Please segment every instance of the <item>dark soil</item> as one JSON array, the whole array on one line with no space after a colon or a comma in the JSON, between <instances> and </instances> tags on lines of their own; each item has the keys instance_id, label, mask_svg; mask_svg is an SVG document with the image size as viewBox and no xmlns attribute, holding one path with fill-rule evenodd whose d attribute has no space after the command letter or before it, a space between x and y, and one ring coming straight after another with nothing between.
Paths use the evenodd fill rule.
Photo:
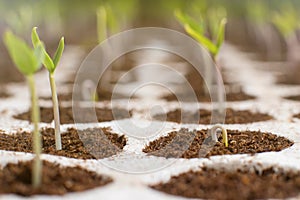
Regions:
<instances>
[{"instance_id":1,"label":"dark soil","mask_svg":"<svg viewBox=\"0 0 300 200\"><path fill-rule=\"evenodd\" d=\"M293 116L295 118L299 118L300 120L300 113Z\"/></svg>"},{"instance_id":2,"label":"dark soil","mask_svg":"<svg viewBox=\"0 0 300 200\"><path fill-rule=\"evenodd\" d=\"M207 136L207 130L203 130L197 131L196 130L190 131L186 129L181 129L181 130L169 133L167 136L159 138L149 143L149 145L144 148L143 152L156 156L170 158L187 158L185 159L204 157L208 157L216 155L222 155L229 154L227 155L240 154L251 154L265 152L276 151L280 151L293 145L293 142L283 137L280 137L270 133L266 133L258 131L249 131L227 130L228 134L228 147L225 147L220 137L218 142L215 144L209 142L209 138L204 142L204 141Z\"/></svg>"},{"instance_id":3,"label":"dark soil","mask_svg":"<svg viewBox=\"0 0 300 200\"><path fill-rule=\"evenodd\" d=\"M295 72L292 74L286 74L279 76L278 77L276 82L277 84L288 85L300 85L299 74L300 76L299 72Z\"/></svg>"},{"instance_id":4,"label":"dark soil","mask_svg":"<svg viewBox=\"0 0 300 200\"><path fill-rule=\"evenodd\" d=\"M173 177L166 183L162 183L152 186L152 188L172 195L182 196L190 198L212 199L225 200L240 200L245 199L249 200L256 199L285 199L289 197L294 197L298 195L300 191L300 172L283 172L283 171L276 173L272 167L261 172L255 170L255 172L243 171L240 170L231 172L227 171L204 168L200 171L195 172L191 171Z\"/></svg>"},{"instance_id":5,"label":"dark soil","mask_svg":"<svg viewBox=\"0 0 300 200\"><path fill-rule=\"evenodd\" d=\"M32 161L27 162L20 162L16 164L9 164L3 168L0 172L0 194L9 194L11 193L23 196L28 196L40 194L47 195L63 195L69 192L78 192L102 186L112 182L111 178L107 176L100 175L94 172L85 170L79 166L73 167L61 167L55 163L51 163L47 161L43 161L42 182L41 187L37 189L34 189L31 184L31 177Z\"/></svg>"},{"instance_id":6,"label":"dark soil","mask_svg":"<svg viewBox=\"0 0 300 200\"><path fill-rule=\"evenodd\" d=\"M242 91L235 93L227 93L226 96L226 101L232 101L230 102L238 101L242 101L251 100L255 99L255 97L247 94ZM198 93L196 90L195 92L196 96L199 102L210 102L211 100L210 96L203 95L205 94L203 93ZM169 94L171 95L163 96L162 98L168 101L176 101L178 100L176 96L173 94ZM189 95L186 95L185 98L182 99L183 101L188 102L192 101L189 97Z\"/></svg>"},{"instance_id":7,"label":"dark soil","mask_svg":"<svg viewBox=\"0 0 300 200\"><path fill-rule=\"evenodd\" d=\"M180 108L175 110L167 113L167 117L165 120L165 115L163 114L154 116L154 119L170 121L174 122L181 123L181 117L182 119L182 123L196 123L197 119L199 120L199 124L210 124L211 122L211 111L201 109L200 112L190 113L192 112L181 112ZM231 109L226 109L226 114L225 123L228 124L242 124L255 122L271 120L273 118L267 114L258 113L254 113L248 110L238 111Z\"/></svg>"},{"instance_id":8,"label":"dark soil","mask_svg":"<svg viewBox=\"0 0 300 200\"><path fill-rule=\"evenodd\" d=\"M102 122L129 118L131 117L131 111L128 111L124 109L114 109L114 114L112 113L112 109L106 108L96 108L96 113L98 122ZM78 117L76 123L84 123L95 122L94 119L93 113L92 113L94 109L92 108L80 108L80 111L81 115L76 117ZM60 118L61 124L73 124L74 122L72 107L61 107L60 110ZM53 120L53 112L52 107L42 107L40 108L41 114L41 122L47 123L51 123ZM31 121L31 112L30 110L28 111L15 116L13 117L17 119Z\"/></svg>"},{"instance_id":9,"label":"dark soil","mask_svg":"<svg viewBox=\"0 0 300 200\"><path fill-rule=\"evenodd\" d=\"M41 130L43 147L42 151L43 153L79 159L100 159L112 156L122 151L123 148L126 144L126 139L124 135L121 136L117 134L111 132L110 128L101 128L86 129L81 131L71 128L66 132L62 133L62 150L57 151L55 148L55 142L54 129L50 128L46 128ZM4 150L22 152L27 152L32 153L32 133L28 132L19 132L13 135L0 133L0 149Z\"/></svg>"},{"instance_id":10,"label":"dark soil","mask_svg":"<svg viewBox=\"0 0 300 200\"><path fill-rule=\"evenodd\" d=\"M300 95L295 95L297 96L293 96L285 97L285 99L286 99L294 101L300 101Z\"/></svg>"},{"instance_id":11,"label":"dark soil","mask_svg":"<svg viewBox=\"0 0 300 200\"><path fill-rule=\"evenodd\" d=\"M1 87L0 89L0 98L7 98L11 96L4 90L1 90Z\"/></svg>"},{"instance_id":12,"label":"dark soil","mask_svg":"<svg viewBox=\"0 0 300 200\"><path fill-rule=\"evenodd\" d=\"M102 89L97 92L98 97L98 101L108 101L112 100L112 92ZM58 97L59 101L72 101L73 99L73 93L66 93L64 94L59 94ZM114 99L119 99L130 98L120 94L114 94ZM52 97L48 96L50 97L40 97L40 99L45 100L52 100ZM83 97L79 96L76 96L74 100L76 101L79 100L83 100ZM90 100L91 99L87 100L90 101Z\"/></svg>"}]
</instances>

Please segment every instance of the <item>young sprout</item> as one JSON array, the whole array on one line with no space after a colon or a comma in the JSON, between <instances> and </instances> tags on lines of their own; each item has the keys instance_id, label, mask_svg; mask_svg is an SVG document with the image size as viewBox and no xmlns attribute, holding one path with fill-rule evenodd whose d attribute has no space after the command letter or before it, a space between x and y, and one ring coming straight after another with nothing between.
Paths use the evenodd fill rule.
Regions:
<instances>
[{"instance_id":1,"label":"young sprout","mask_svg":"<svg viewBox=\"0 0 300 200\"><path fill-rule=\"evenodd\" d=\"M218 124L216 125L214 125L209 131L211 135L212 140L215 142L217 142L218 141L217 132L220 128L222 131L222 139L223 137L222 141L225 145L225 147L228 147L228 141L227 130L222 126Z\"/></svg>"},{"instance_id":2,"label":"young sprout","mask_svg":"<svg viewBox=\"0 0 300 200\"><path fill-rule=\"evenodd\" d=\"M117 32L119 28L117 21L114 16L111 7L108 5L104 5L106 6L100 6L97 10L97 29L98 43L100 43L107 39L110 32L111 34Z\"/></svg>"},{"instance_id":3,"label":"young sprout","mask_svg":"<svg viewBox=\"0 0 300 200\"><path fill-rule=\"evenodd\" d=\"M62 148L61 140L60 125L59 107L55 81L54 74L54 73L62 55L64 48L64 37L62 37L60 41L57 49L54 55L53 60L46 51L43 45L42 49L44 56L43 64L45 67L49 72L49 76L50 84L52 95L53 108L55 127L55 138L56 150L61 150ZM41 43L40 39L36 31L37 27L32 28L32 36L31 34L32 39L32 43L35 48Z\"/></svg>"},{"instance_id":4,"label":"young sprout","mask_svg":"<svg viewBox=\"0 0 300 200\"><path fill-rule=\"evenodd\" d=\"M93 81L88 79L84 81L82 85L82 93L84 100L89 100L93 102L97 102L99 99L97 92L97 90L95 85Z\"/></svg>"},{"instance_id":5,"label":"young sprout","mask_svg":"<svg viewBox=\"0 0 300 200\"><path fill-rule=\"evenodd\" d=\"M217 9L208 10L206 14L207 17L206 22L200 17L200 23L190 16L178 10L175 11L175 15L177 19L183 26L186 32L195 39L209 51L215 64L217 64L217 57L225 38L225 26L227 22L226 15L226 11L222 8L215 8ZM206 83L209 89L212 87L212 80L213 76L211 67L206 64L205 73ZM221 84L218 78L218 97L218 110L220 114L222 111L222 102L224 102L224 98L222 94ZM207 37L206 35L209 31L211 38ZM203 61L206 61L205 56ZM208 93L207 89L205 93Z\"/></svg>"},{"instance_id":6,"label":"young sprout","mask_svg":"<svg viewBox=\"0 0 300 200\"><path fill-rule=\"evenodd\" d=\"M41 183L42 163L40 158L41 150L41 139L38 124L40 120L40 112L38 104L38 100L35 87L34 74L40 68L42 63L44 59L43 47L41 43L37 43L36 48L32 49L21 39L14 35L11 31L7 31L4 35L4 42L12 59L14 63L21 73L25 75L27 79L31 95L31 104L32 111L31 115L32 121L34 125L33 140L33 150L35 154L34 162L32 170L32 183L35 188L39 187Z\"/></svg>"},{"instance_id":7,"label":"young sprout","mask_svg":"<svg viewBox=\"0 0 300 200\"><path fill-rule=\"evenodd\" d=\"M293 34L296 29L300 28L299 17L296 10L290 2L290 4L286 3L284 5L284 12L277 12L273 14L272 21L273 23L281 33L286 39Z\"/></svg>"},{"instance_id":8,"label":"young sprout","mask_svg":"<svg viewBox=\"0 0 300 200\"><path fill-rule=\"evenodd\" d=\"M211 54L214 61L216 61L217 56L224 41L225 30L225 26L227 22L227 21L226 17L220 17L214 14L219 12L216 12L210 11L209 17L207 20L210 25L211 26L205 26L204 20L202 18L199 23L189 15L185 14L178 10L176 10L175 15L178 21L183 25L186 32L195 39L207 49ZM205 34L209 31L210 31L212 36L212 39L208 38Z\"/></svg>"}]
</instances>

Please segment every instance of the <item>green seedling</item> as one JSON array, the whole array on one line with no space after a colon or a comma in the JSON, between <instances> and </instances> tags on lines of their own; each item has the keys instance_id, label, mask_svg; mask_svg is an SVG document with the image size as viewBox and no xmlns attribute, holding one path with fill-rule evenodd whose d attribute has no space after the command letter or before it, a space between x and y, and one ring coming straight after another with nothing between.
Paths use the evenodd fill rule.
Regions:
<instances>
[{"instance_id":1,"label":"green seedling","mask_svg":"<svg viewBox=\"0 0 300 200\"><path fill-rule=\"evenodd\" d=\"M208 50L211 54L214 61L216 61L216 58L224 41L225 30L225 26L227 22L227 21L226 17L219 18L219 16L215 16L213 11L211 11L209 16L212 16L207 19L207 21L211 25L207 26L203 19L200 18L200 22L197 22L195 19L188 15L176 9L175 14L175 15L177 19L183 26L186 32L196 40ZM207 37L206 34L210 31L211 33L211 38Z\"/></svg>"},{"instance_id":2,"label":"green seedling","mask_svg":"<svg viewBox=\"0 0 300 200\"><path fill-rule=\"evenodd\" d=\"M222 139L223 137L222 141L225 145L225 147L228 147L228 138L227 131L223 126L216 124L218 125L214 125L210 130L210 134L213 141L216 142L218 141L217 132L220 128L222 131Z\"/></svg>"},{"instance_id":3,"label":"green seedling","mask_svg":"<svg viewBox=\"0 0 300 200\"><path fill-rule=\"evenodd\" d=\"M51 57L50 57L43 45L42 46L42 51L44 55L43 64L48 71L49 73L49 78L52 95L53 109L54 116L55 130L55 138L56 150L61 150L62 148L61 140L60 125L60 120L59 109L58 100L55 81L54 74L55 71L62 55L64 48L64 37L62 37L60 41L57 49L52 59ZM31 34L32 39L32 43L35 48L40 44L42 43L38 35L37 31L37 27L32 28L32 36Z\"/></svg>"},{"instance_id":4,"label":"green seedling","mask_svg":"<svg viewBox=\"0 0 300 200\"><path fill-rule=\"evenodd\" d=\"M282 8L282 12L276 12L273 14L272 21L273 23L281 33L286 39L292 35L299 27L300 29L299 17L297 11L293 6L292 4L285 3L284 6L284 8Z\"/></svg>"},{"instance_id":5,"label":"green seedling","mask_svg":"<svg viewBox=\"0 0 300 200\"><path fill-rule=\"evenodd\" d=\"M32 111L31 115L34 126L33 139L33 150L35 154L34 162L32 170L32 183L35 188L39 187L41 183L42 163L40 158L41 150L41 139L38 124L40 120L40 110L38 104L38 100L35 87L34 73L36 73L40 68L44 59L43 46L41 43L37 43L36 48L32 49L21 39L13 34L10 30L4 33L4 42L13 61L16 66L19 70L27 79L31 96L31 104Z\"/></svg>"},{"instance_id":6,"label":"green seedling","mask_svg":"<svg viewBox=\"0 0 300 200\"><path fill-rule=\"evenodd\" d=\"M83 88L82 93L84 100L88 100L94 102L100 101L99 100L99 98L97 93L97 89L93 81L88 79L83 82L82 87Z\"/></svg>"},{"instance_id":7,"label":"green seedling","mask_svg":"<svg viewBox=\"0 0 300 200\"><path fill-rule=\"evenodd\" d=\"M206 10L206 15L207 19L203 19L201 15L199 17L199 22L192 17L178 10L175 11L175 16L184 28L187 33L196 40L208 50L212 56L213 61L217 64L217 56L219 52L224 41L225 35L225 26L227 22L226 15L226 11L222 8L218 8L210 10ZM212 69L209 65L205 56L204 55L205 67L205 73L206 83L208 88L212 88L212 77L213 79ZM222 111L222 106L221 106L224 101L222 93L221 86L218 79L218 102L219 100L218 109L219 113L223 112ZM205 36L209 33L211 37ZM208 91L206 89L206 95L208 95Z\"/></svg>"},{"instance_id":8,"label":"green seedling","mask_svg":"<svg viewBox=\"0 0 300 200\"><path fill-rule=\"evenodd\" d=\"M118 32L119 28L119 26L110 6L106 5L104 6L100 6L97 10L97 29L98 43L100 43L107 39L109 34L112 34Z\"/></svg>"}]
</instances>

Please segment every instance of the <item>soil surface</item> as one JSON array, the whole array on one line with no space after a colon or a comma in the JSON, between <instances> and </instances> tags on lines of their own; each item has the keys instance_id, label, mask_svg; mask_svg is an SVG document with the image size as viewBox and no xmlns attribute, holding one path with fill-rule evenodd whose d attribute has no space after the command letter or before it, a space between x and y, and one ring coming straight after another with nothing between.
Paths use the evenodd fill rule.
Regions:
<instances>
[{"instance_id":1,"label":"soil surface","mask_svg":"<svg viewBox=\"0 0 300 200\"><path fill-rule=\"evenodd\" d=\"M108 101L112 100L112 92L102 89L97 92L98 99L96 100L101 101ZM64 94L59 94L58 97L59 101L72 101L73 99L73 93L66 93ZM119 99L130 98L120 94L114 94L113 100L114 99ZM74 100L76 101L81 100L79 101L83 101L83 97L81 96L76 96ZM48 97L40 97L40 99L45 100L52 100L52 97L50 96ZM88 99L88 101L91 101L91 99Z\"/></svg>"},{"instance_id":2,"label":"soil surface","mask_svg":"<svg viewBox=\"0 0 300 200\"><path fill-rule=\"evenodd\" d=\"M11 96L4 90L3 91L0 87L0 98L7 98Z\"/></svg>"},{"instance_id":3,"label":"soil surface","mask_svg":"<svg viewBox=\"0 0 300 200\"><path fill-rule=\"evenodd\" d=\"M297 96L290 96L284 98L286 99L296 101L300 101L300 95L295 95Z\"/></svg>"},{"instance_id":4,"label":"soil surface","mask_svg":"<svg viewBox=\"0 0 300 200\"><path fill-rule=\"evenodd\" d=\"M298 195L300 190L300 172L283 172L275 173L274 169L270 168L263 171L261 173L255 170L255 172L241 171L235 171L231 172L204 168L200 171L195 172L191 171L173 177L166 183L162 183L152 186L152 188L172 195L182 196L190 198L212 199L225 200L258 199L284 199L290 197L294 197Z\"/></svg>"},{"instance_id":5,"label":"soil surface","mask_svg":"<svg viewBox=\"0 0 300 200\"><path fill-rule=\"evenodd\" d=\"M170 121L180 123L197 123L197 119L198 119L200 124L210 124L211 122L211 115L212 115L211 111L201 109L200 112L193 112L195 113L187 112L181 112L180 108L169 112L165 115L166 114L158 115L154 116L154 119ZM257 122L261 121L265 121L273 119L273 117L266 114L258 113L254 113L248 110L239 111L235 110L228 108L230 109L226 109L226 114L225 123L228 124L241 124Z\"/></svg>"},{"instance_id":6,"label":"soil surface","mask_svg":"<svg viewBox=\"0 0 300 200\"><path fill-rule=\"evenodd\" d=\"M106 108L95 108L95 110L92 108L80 108L78 111L81 115L76 117L76 123L95 123L96 118L95 120L94 112L96 112L98 122L102 122L123 119L132 117L131 116L131 111L128 111L124 109L114 109L113 108L114 112L113 114L112 109ZM60 110L60 118L61 124L73 124L74 122L72 107L61 107ZM51 123L53 120L53 112L52 107L41 107L40 110L41 118L41 122L47 123ZM31 121L31 112L30 110L28 111L14 116L15 120L16 119Z\"/></svg>"},{"instance_id":7,"label":"soil surface","mask_svg":"<svg viewBox=\"0 0 300 200\"><path fill-rule=\"evenodd\" d=\"M69 192L78 192L102 186L112 182L111 178L107 176L100 175L94 172L88 171L84 169L79 166L73 167L61 167L57 164L46 161L43 161L42 182L41 187L37 189L34 189L31 184L31 178L32 160L27 162L20 162L16 164L9 164L3 168L0 172L0 194L7 194L11 193L23 196L29 196L38 194L53 195L63 195Z\"/></svg>"},{"instance_id":8,"label":"soil surface","mask_svg":"<svg viewBox=\"0 0 300 200\"><path fill-rule=\"evenodd\" d=\"M227 93L226 96L226 101L232 101L230 102L238 101L242 101L251 100L255 99L255 97L247 94L242 91L235 93ZM197 91L195 91L196 96L199 102L210 102L211 100L211 98L210 97L205 95L202 93L197 93ZM169 95L163 96L162 98L168 101L178 101L177 97L173 94L171 94ZM181 100L187 102L191 102L192 100L189 96L191 95L187 95ZM182 96L184 96L183 94Z\"/></svg>"},{"instance_id":9,"label":"soil surface","mask_svg":"<svg viewBox=\"0 0 300 200\"><path fill-rule=\"evenodd\" d=\"M295 118L299 118L300 120L300 113L293 116Z\"/></svg>"},{"instance_id":10,"label":"soil surface","mask_svg":"<svg viewBox=\"0 0 300 200\"><path fill-rule=\"evenodd\" d=\"M42 150L43 153L79 159L100 159L112 156L122 151L123 148L126 144L126 139L124 135L121 136L117 134L111 132L110 128L101 128L86 129L81 131L71 128L66 132L62 133L62 150L57 151L55 148L55 142L54 129L50 128L46 128L41 130L43 147ZM19 132L13 135L0 133L0 149L5 150L23 152L27 152L32 153L32 133L26 132Z\"/></svg>"},{"instance_id":11,"label":"soil surface","mask_svg":"<svg viewBox=\"0 0 300 200\"><path fill-rule=\"evenodd\" d=\"M228 147L225 147L224 142L223 144L220 136L219 141L215 143L212 142L211 137L209 137L205 140L207 136L207 130L203 130L197 131L196 130L190 131L186 129L182 129L177 132L172 132L165 136L151 142L143 150L143 152L156 156L170 158L184 158L188 159L193 158L208 157L216 155L222 155L229 154L227 155L240 154L251 154L263 152L280 151L293 145L293 142L283 137L280 137L270 133L259 132L253 131L249 131L227 130L228 134Z\"/></svg>"}]
</instances>

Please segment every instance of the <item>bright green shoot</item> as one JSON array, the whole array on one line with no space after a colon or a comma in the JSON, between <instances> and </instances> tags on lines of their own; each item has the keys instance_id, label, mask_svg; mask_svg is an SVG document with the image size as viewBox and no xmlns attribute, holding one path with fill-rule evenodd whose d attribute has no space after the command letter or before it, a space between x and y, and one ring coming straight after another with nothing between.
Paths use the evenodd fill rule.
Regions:
<instances>
[{"instance_id":1,"label":"bright green shoot","mask_svg":"<svg viewBox=\"0 0 300 200\"><path fill-rule=\"evenodd\" d=\"M224 143L225 147L228 147L228 137L227 130L222 126L218 124L216 125L214 125L210 130L211 137L214 142L217 142L218 140L217 134L217 130L221 129L222 133L222 139L223 137L222 142Z\"/></svg>"},{"instance_id":2,"label":"bright green shoot","mask_svg":"<svg viewBox=\"0 0 300 200\"><path fill-rule=\"evenodd\" d=\"M119 26L110 6L108 5L101 5L97 10L97 29L98 43L100 43L107 39L109 33L115 33L118 31L119 27Z\"/></svg>"},{"instance_id":3,"label":"bright green shoot","mask_svg":"<svg viewBox=\"0 0 300 200\"><path fill-rule=\"evenodd\" d=\"M296 29L300 28L299 17L297 13L297 11L293 6L292 4L285 3L284 6L283 11L274 13L272 20L273 23L278 29L285 38L289 37L292 33L293 34Z\"/></svg>"},{"instance_id":4,"label":"bright green shoot","mask_svg":"<svg viewBox=\"0 0 300 200\"><path fill-rule=\"evenodd\" d=\"M55 81L54 74L54 73L61 58L64 48L64 38L62 37L60 41L57 49L54 55L53 60L46 51L43 45L42 44L42 49L44 56L43 64L48 71L49 71L49 78L52 95L53 109L54 116L55 132L55 138L56 150L61 150L62 148L61 140L60 125L60 120L59 109L58 100ZM37 27L32 28L32 36L31 34L33 46L36 48L38 45L42 43L37 33Z\"/></svg>"},{"instance_id":5,"label":"bright green shoot","mask_svg":"<svg viewBox=\"0 0 300 200\"><path fill-rule=\"evenodd\" d=\"M39 70L44 59L43 47L41 43L37 43L36 48L32 49L21 39L16 36L11 32L7 31L4 35L4 42L12 59L14 63L21 73L23 73L27 78L31 95L32 113L31 112L32 121L34 125L33 140L33 150L35 154L34 164L32 170L32 183L35 188L39 187L41 183L42 175L42 163L40 158L41 150L41 139L38 124L40 120L40 112L38 104L38 100L35 87L34 74Z\"/></svg>"},{"instance_id":6,"label":"bright green shoot","mask_svg":"<svg viewBox=\"0 0 300 200\"><path fill-rule=\"evenodd\" d=\"M207 22L208 20L209 27L206 26L204 21L202 18L199 23L193 18L189 15L185 14L178 10L176 10L175 15L177 19L184 27L186 32L195 39L207 49L211 54L215 62L217 56L224 41L225 30L225 26L227 22L227 21L226 17L221 17L221 18L215 13L219 13L221 12L216 12L210 11L208 17ZM210 31L212 36L212 39L211 39L204 35L209 31Z\"/></svg>"}]
</instances>

